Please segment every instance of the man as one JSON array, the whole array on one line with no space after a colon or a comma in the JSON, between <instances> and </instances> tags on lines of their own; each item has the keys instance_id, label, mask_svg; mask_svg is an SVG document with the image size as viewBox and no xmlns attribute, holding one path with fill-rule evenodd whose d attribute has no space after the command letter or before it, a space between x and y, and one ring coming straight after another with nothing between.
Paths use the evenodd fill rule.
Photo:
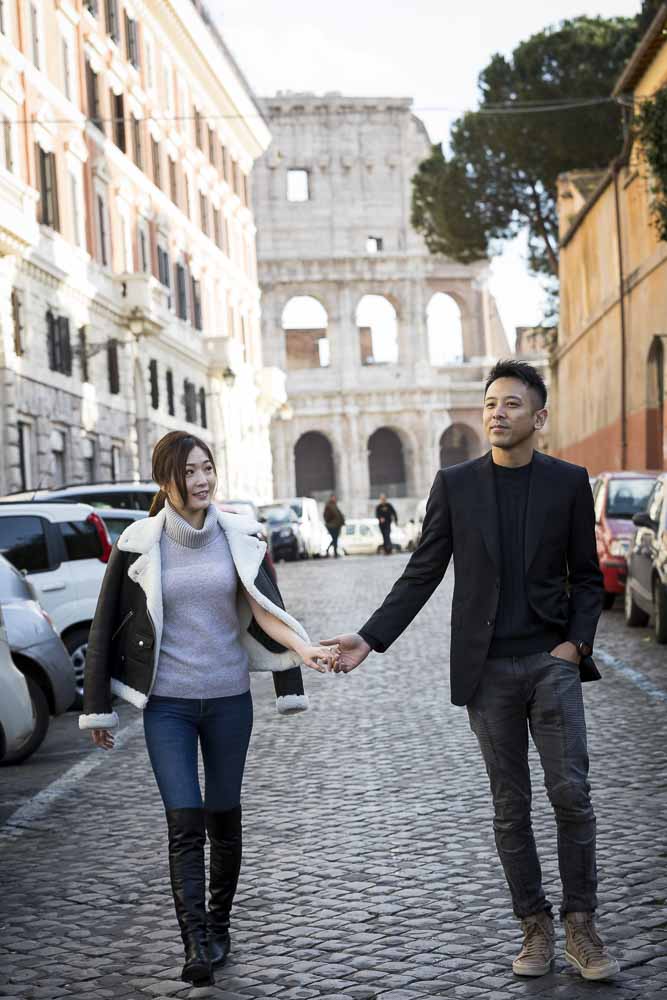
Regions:
<instances>
[{"instance_id":1,"label":"man","mask_svg":"<svg viewBox=\"0 0 667 1000\"><path fill-rule=\"evenodd\" d=\"M393 506L389 503L385 494L381 494L375 513L383 539L383 550L386 555L392 554L391 531L392 523L398 523L398 519L396 511Z\"/></svg>"},{"instance_id":2,"label":"man","mask_svg":"<svg viewBox=\"0 0 667 1000\"><path fill-rule=\"evenodd\" d=\"M326 527L331 537L331 542L327 550L327 556L330 547L333 546L334 557L338 559L338 539L340 531L345 523L345 519L337 503L337 497L332 493L324 508L323 517Z\"/></svg>"},{"instance_id":3,"label":"man","mask_svg":"<svg viewBox=\"0 0 667 1000\"><path fill-rule=\"evenodd\" d=\"M596 888L595 819L589 796L586 732L580 679L599 678L591 655L603 592L596 552L592 496L586 470L535 451L535 439L547 421L546 388L540 374L527 363L506 360L497 364L486 381L483 424L492 449L484 457L439 471L429 497L421 542L381 607L358 632L327 641L341 644L335 671L348 672L362 663L372 649L383 653L407 627L441 581L452 555L456 569L451 625L451 687L453 704L467 706L471 728L477 737L491 785L496 845L525 939L512 968L517 975L540 976L549 972L554 955L554 931L550 904L546 898L531 825L528 730L540 754L547 790L557 820L559 865L563 891L561 912L566 934L566 957L586 979L612 978L619 966L607 953L595 929Z\"/></svg>"}]
</instances>

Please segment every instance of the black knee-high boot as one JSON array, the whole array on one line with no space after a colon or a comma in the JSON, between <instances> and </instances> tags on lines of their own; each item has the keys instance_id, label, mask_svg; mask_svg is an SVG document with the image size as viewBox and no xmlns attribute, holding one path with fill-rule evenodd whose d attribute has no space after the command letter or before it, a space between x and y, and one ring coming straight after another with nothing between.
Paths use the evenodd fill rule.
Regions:
<instances>
[{"instance_id":1,"label":"black knee-high boot","mask_svg":"<svg viewBox=\"0 0 667 1000\"><path fill-rule=\"evenodd\" d=\"M207 930L205 890L205 825L203 809L185 808L166 811L169 843L169 856L171 883L176 913L185 949L185 962L181 977L183 981L201 985L209 985L213 982Z\"/></svg>"},{"instance_id":2,"label":"black knee-high boot","mask_svg":"<svg viewBox=\"0 0 667 1000\"><path fill-rule=\"evenodd\" d=\"M240 872L242 856L242 816L241 805L230 810L220 812L205 810L206 825L210 846L210 895L208 915L209 940L211 960L214 967L221 966L225 963L231 947L230 932L230 914Z\"/></svg>"}]
</instances>

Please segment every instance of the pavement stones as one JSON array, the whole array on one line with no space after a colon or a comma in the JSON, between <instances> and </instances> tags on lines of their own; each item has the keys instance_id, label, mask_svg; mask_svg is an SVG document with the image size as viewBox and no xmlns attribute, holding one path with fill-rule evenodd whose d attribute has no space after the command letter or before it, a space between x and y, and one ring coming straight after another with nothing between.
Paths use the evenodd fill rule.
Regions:
<instances>
[{"instance_id":1,"label":"pavement stones","mask_svg":"<svg viewBox=\"0 0 667 1000\"><path fill-rule=\"evenodd\" d=\"M449 704L447 672L451 572L438 593L387 655L374 657L350 676L305 676L313 708L304 717L278 718L269 676L254 677L255 723L244 792L245 856L233 922L233 953L214 987L193 989L179 981L181 946L169 891L163 814L140 731L122 750L101 756L99 765L36 821L17 832L10 822L0 829L0 999L11 1000L187 998L306 1000L421 1000L435 997L490 1000L536 997L607 1000L656 1000L667 995L666 703L642 691L620 672L603 667L604 682L585 686L594 800L599 821L600 928L623 965L614 984L585 984L562 959L564 936L558 926L555 972L538 980L518 980L510 971L520 938L494 847L487 779L464 711ZM405 556L386 559L352 558L280 565L280 583L289 608L316 638L356 629L376 606L404 565ZM646 630L626 631L615 610L603 617L598 644L667 691L667 653L655 645ZM556 907L559 901L554 822L536 766L533 810L547 888ZM123 704L123 726L137 715Z\"/></svg>"}]
</instances>

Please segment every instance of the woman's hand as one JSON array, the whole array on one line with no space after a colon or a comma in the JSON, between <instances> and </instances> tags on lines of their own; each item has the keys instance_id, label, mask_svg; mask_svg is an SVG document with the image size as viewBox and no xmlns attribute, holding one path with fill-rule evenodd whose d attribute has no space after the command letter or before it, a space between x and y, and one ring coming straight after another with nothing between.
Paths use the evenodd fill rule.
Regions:
<instances>
[{"instance_id":1,"label":"woman's hand","mask_svg":"<svg viewBox=\"0 0 667 1000\"><path fill-rule=\"evenodd\" d=\"M327 672L332 670L335 664L338 654L338 647L333 647L327 648L321 645L305 645L297 651L302 658L305 665L320 672Z\"/></svg>"},{"instance_id":2,"label":"woman's hand","mask_svg":"<svg viewBox=\"0 0 667 1000\"><path fill-rule=\"evenodd\" d=\"M110 730L106 729L93 729L91 732L93 741L95 745L109 751L114 747L114 738Z\"/></svg>"}]
</instances>

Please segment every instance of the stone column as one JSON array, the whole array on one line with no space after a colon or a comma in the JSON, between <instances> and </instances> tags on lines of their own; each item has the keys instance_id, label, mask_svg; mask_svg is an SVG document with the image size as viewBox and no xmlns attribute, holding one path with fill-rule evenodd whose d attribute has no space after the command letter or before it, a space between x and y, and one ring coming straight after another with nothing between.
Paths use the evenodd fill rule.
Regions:
<instances>
[{"instance_id":1,"label":"stone column","mask_svg":"<svg viewBox=\"0 0 667 1000\"><path fill-rule=\"evenodd\" d=\"M337 299L337 308L333 326L335 330L331 346L333 367L339 373L342 386L349 389L358 388L361 365L359 338L350 286L344 283L340 289Z\"/></svg>"}]
</instances>

